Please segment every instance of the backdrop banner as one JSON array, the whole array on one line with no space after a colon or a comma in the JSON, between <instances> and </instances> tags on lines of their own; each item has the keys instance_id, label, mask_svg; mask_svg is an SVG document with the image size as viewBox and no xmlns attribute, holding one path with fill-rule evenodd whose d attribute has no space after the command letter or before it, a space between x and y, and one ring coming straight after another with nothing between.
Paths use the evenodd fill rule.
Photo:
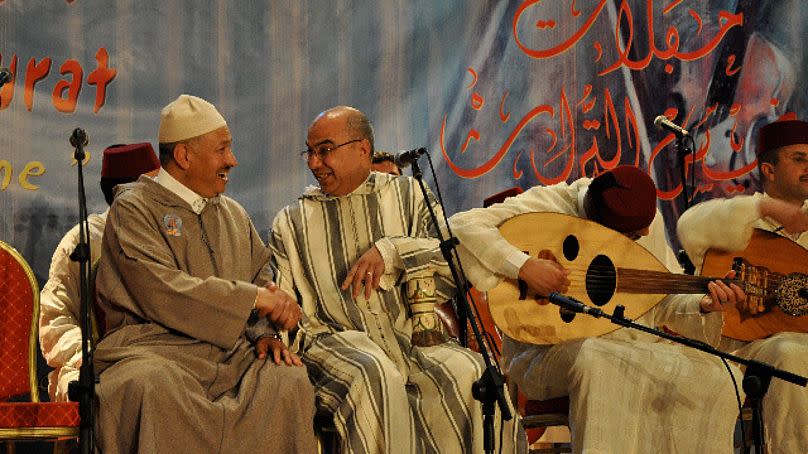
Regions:
<instances>
[{"instance_id":1,"label":"backdrop banner","mask_svg":"<svg viewBox=\"0 0 808 454\"><path fill-rule=\"evenodd\" d=\"M318 112L338 104L350 104L366 112L375 125L377 149L391 151L428 147L448 214L478 206L486 196L513 186L546 185L597 174L620 164L635 165L652 174L670 233L688 198L694 201L759 190L753 140L759 127L790 111L806 119L806 54L808 31L805 2L795 0L696 1L692 0L538 0L522 1L455 0L363 1L262 0L231 2L211 0L0 0L0 66L8 68L14 78L0 90L0 238L18 249L31 264L41 284L45 282L51 255L61 236L77 221L76 169L68 139L74 127L83 127L91 137L85 175L91 213L106 209L99 185L102 150L110 144L150 141L155 147L160 108L184 92L213 101L229 122L239 165L232 173L227 193L245 206L265 240L273 215L314 181L300 156L309 122ZM695 155L678 156L673 133L652 126L659 114L690 130L696 141Z\"/></svg>"}]
</instances>

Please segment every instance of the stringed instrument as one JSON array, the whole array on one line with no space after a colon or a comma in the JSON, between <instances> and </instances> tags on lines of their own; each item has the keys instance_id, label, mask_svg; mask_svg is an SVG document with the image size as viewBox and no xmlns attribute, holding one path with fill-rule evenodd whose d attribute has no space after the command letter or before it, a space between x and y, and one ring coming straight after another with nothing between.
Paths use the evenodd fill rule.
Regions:
<instances>
[{"instance_id":1,"label":"stringed instrument","mask_svg":"<svg viewBox=\"0 0 808 454\"><path fill-rule=\"evenodd\" d=\"M707 284L716 278L671 273L653 254L639 244L618 232L591 221L568 215L555 213L527 213L510 218L498 228L507 241L531 256L556 261L571 272L568 277L571 282L567 294L587 304L596 306L611 314L617 305L625 306L625 317L635 319L646 313L669 294L690 294L707 293ZM565 341L606 334L620 327L607 320L567 312L532 293L524 282L505 280L489 292L489 303L492 316L497 326L510 337L522 342L537 344L553 344ZM735 282L748 293L762 292L754 282L722 279L726 282ZM719 274L723 275L731 268L728 264Z\"/></svg>"},{"instance_id":2,"label":"stringed instrument","mask_svg":"<svg viewBox=\"0 0 808 454\"><path fill-rule=\"evenodd\" d=\"M808 332L808 250L787 238L755 228L749 245L743 251L729 252L714 250L709 250L705 256L701 271L701 275L718 274L731 268L735 270L737 279L752 284L747 292L747 303L739 307L727 308L724 313L723 335L739 340L748 341L764 338L783 331Z\"/></svg>"}]
</instances>

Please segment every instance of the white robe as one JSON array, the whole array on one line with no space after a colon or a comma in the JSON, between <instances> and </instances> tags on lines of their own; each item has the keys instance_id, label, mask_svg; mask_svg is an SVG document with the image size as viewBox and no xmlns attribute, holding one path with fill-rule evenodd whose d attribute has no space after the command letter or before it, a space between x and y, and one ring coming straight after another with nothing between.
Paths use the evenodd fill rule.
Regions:
<instances>
[{"instance_id":1,"label":"white robe","mask_svg":"<svg viewBox=\"0 0 808 454\"><path fill-rule=\"evenodd\" d=\"M754 228L773 231L780 226L772 219L760 217L759 202L768 195L757 193L753 195L739 195L729 199L715 199L698 204L685 212L680 218L677 226L678 234L683 246L698 269L701 265L706 251L711 248L731 251L742 250L747 246ZM771 454L802 453L808 452L808 389L774 378L763 400L763 413L766 443ZM784 332L767 338L747 343L727 338L722 339L721 348L736 355L760 361L808 377L808 334ZM790 235L781 230L779 234L787 237L808 249L808 233ZM803 207L808 209L808 201Z\"/></svg>"},{"instance_id":2,"label":"white robe","mask_svg":"<svg viewBox=\"0 0 808 454\"><path fill-rule=\"evenodd\" d=\"M67 388L70 381L78 380L81 357L81 329L79 279L79 265L69 258L79 241L79 226L74 226L62 239L54 252L49 272L49 277L40 295L39 339L42 353L49 366L55 369L48 374L48 390L51 401L68 401ZM106 211L101 214L92 214L88 216L90 249L92 254L91 263L95 263L100 256L101 242L107 215Z\"/></svg>"},{"instance_id":3,"label":"white robe","mask_svg":"<svg viewBox=\"0 0 808 454\"><path fill-rule=\"evenodd\" d=\"M565 342L552 346L531 345L505 338L503 356L508 375L529 399L547 399L567 395L570 399L570 425L574 453L731 452L733 429L738 410L729 375L719 360L697 351L663 341L656 337L624 328L603 336ZM519 269L528 257L505 240L497 230L498 226L515 215L531 212L556 212L587 218L583 208L583 198L591 180L584 178L569 184L563 183L547 187L535 187L518 196L484 209L476 209L451 216L450 225L460 241L459 252L469 278L479 290L489 290L503 278L517 279ZM720 338L721 314L701 315L699 305L700 295L670 295L637 321L642 324L659 327L663 325L682 335L715 344ZM647 235L636 242L652 252L671 272L682 272L666 240L661 216L658 212Z\"/></svg>"}]
</instances>

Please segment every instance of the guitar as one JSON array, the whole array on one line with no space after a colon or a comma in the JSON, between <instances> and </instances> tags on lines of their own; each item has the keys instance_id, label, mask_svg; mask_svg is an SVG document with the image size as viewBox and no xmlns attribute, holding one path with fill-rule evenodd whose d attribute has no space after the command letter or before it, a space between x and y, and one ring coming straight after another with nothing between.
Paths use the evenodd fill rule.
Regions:
<instances>
[{"instance_id":1,"label":"guitar","mask_svg":"<svg viewBox=\"0 0 808 454\"><path fill-rule=\"evenodd\" d=\"M498 228L505 239L531 256L554 260L571 272L568 277L571 283L567 294L587 304L596 306L611 314L618 304L625 306L625 317L632 319L642 316L662 300L666 294L706 293L708 283L716 278L671 273L652 253L624 235L594 222L568 215L555 213L529 213L512 217ZM526 283L512 280L505 280L489 292L489 303L492 316L497 326L510 337L522 342L537 344L553 344L565 341L606 334L620 327L607 320L567 312L536 295L530 295ZM722 279L738 284L748 293L759 292L754 283Z\"/></svg>"},{"instance_id":2,"label":"guitar","mask_svg":"<svg viewBox=\"0 0 808 454\"><path fill-rule=\"evenodd\" d=\"M782 331L808 332L808 250L787 238L756 228L749 244L743 251L730 252L711 250L706 253L701 274L714 274L731 268L735 270L737 279L752 284L753 291L747 291L747 303L742 307L729 308L724 314L724 323L722 334L731 338L748 341L764 338Z\"/></svg>"}]
</instances>

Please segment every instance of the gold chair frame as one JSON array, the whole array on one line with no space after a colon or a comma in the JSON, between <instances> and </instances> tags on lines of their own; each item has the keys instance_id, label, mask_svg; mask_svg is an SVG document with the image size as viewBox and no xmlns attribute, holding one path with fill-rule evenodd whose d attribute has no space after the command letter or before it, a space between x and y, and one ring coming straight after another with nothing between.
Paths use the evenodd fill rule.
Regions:
<instances>
[{"instance_id":1,"label":"gold chair frame","mask_svg":"<svg viewBox=\"0 0 808 454\"><path fill-rule=\"evenodd\" d=\"M24 270L32 291L33 301L33 311L29 333L28 352L28 366L30 403L40 403L39 397L37 375L38 327L40 300L40 295L38 283L29 264L17 250L0 239L0 249L6 252L14 258ZM64 427L55 426L47 427L0 428L0 441L11 442L17 440L46 440L58 441L71 438L77 438L79 434L79 427Z\"/></svg>"}]
</instances>

